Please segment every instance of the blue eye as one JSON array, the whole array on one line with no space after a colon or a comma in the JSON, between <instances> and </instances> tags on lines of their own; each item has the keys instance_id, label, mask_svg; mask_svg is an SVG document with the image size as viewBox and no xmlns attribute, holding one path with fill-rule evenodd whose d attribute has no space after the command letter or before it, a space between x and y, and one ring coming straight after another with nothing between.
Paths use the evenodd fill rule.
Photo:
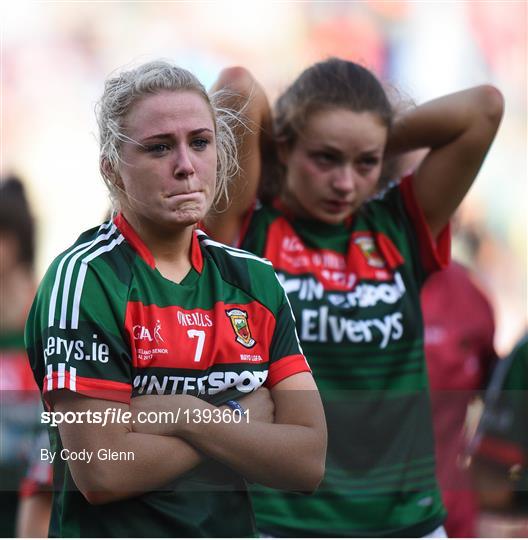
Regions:
<instances>
[{"instance_id":1,"label":"blue eye","mask_svg":"<svg viewBox=\"0 0 528 540\"><path fill-rule=\"evenodd\" d=\"M210 143L209 139L203 138L199 138L192 140L191 145L195 150L201 151L206 149L206 148Z\"/></svg>"},{"instance_id":2,"label":"blue eye","mask_svg":"<svg viewBox=\"0 0 528 540\"><path fill-rule=\"evenodd\" d=\"M145 149L148 153L157 154L157 155L162 154L170 150L170 146L164 143L157 143L155 144L147 145Z\"/></svg>"}]
</instances>

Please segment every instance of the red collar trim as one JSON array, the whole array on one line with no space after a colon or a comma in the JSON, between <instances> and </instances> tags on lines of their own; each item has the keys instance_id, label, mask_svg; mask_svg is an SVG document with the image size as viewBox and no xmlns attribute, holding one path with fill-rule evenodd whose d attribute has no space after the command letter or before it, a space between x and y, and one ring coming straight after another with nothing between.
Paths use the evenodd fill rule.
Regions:
<instances>
[{"instance_id":1,"label":"red collar trim","mask_svg":"<svg viewBox=\"0 0 528 540\"><path fill-rule=\"evenodd\" d=\"M121 212L114 218L114 223L123 235L126 240L146 263L153 269L156 267L153 255L145 244L126 219Z\"/></svg>"},{"instance_id":2,"label":"red collar trim","mask_svg":"<svg viewBox=\"0 0 528 540\"><path fill-rule=\"evenodd\" d=\"M196 230L193 231L191 246L191 263L195 270L199 273L201 273L203 269L203 257L201 249Z\"/></svg>"},{"instance_id":3,"label":"red collar trim","mask_svg":"<svg viewBox=\"0 0 528 540\"><path fill-rule=\"evenodd\" d=\"M295 219L295 217L293 213L290 208L283 203L283 202L278 195L273 199L272 204L272 206L277 210L282 213L285 217L291 220Z\"/></svg>"},{"instance_id":4,"label":"red collar trim","mask_svg":"<svg viewBox=\"0 0 528 540\"><path fill-rule=\"evenodd\" d=\"M156 267L155 260L151 252L143 241L126 219L121 212L114 218L114 223L126 240L144 261L153 269ZM194 269L199 273L201 273L203 268L203 258L200 247L199 241L197 237L196 231L193 231L191 246L191 263Z\"/></svg>"}]
</instances>

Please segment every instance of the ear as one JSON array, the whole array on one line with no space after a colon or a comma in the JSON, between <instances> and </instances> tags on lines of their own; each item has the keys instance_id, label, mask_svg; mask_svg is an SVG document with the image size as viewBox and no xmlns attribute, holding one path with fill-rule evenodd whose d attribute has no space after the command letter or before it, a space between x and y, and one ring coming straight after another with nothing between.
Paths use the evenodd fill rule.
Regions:
<instances>
[{"instance_id":1,"label":"ear","mask_svg":"<svg viewBox=\"0 0 528 540\"><path fill-rule=\"evenodd\" d=\"M102 158L100 162L100 170L102 175L108 179L115 185L120 188L123 188L123 184L121 179L118 173L111 167L110 163L107 158Z\"/></svg>"}]
</instances>

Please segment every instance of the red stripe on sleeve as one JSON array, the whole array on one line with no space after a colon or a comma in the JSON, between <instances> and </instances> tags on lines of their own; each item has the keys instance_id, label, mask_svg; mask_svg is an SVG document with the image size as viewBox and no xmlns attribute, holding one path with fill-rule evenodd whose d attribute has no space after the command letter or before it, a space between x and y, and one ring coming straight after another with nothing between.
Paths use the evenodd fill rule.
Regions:
<instances>
[{"instance_id":1,"label":"red stripe on sleeve","mask_svg":"<svg viewBox=\"0 0 528 540\"><path fill-rule=\"evenodd\" d=\"M269 373L265 385L266 387L271 388L283 380L295 374L303 372L312 372L304 356L299 354L284 357L281 359L270 364Z\"/></svg>"},{"instance_id":2,"label":"red stripe on sleeve","mask_svg":"<svg viewBox=\"0 0 528 540\"><path fill-rule=\"evenodd\" d=\"M26 478L22 480L19 490L19 498L26 498L34 495L43 491L41 484L40 484L34 480Z\"/></svg>"},{"instance_id":3,"label":"red stripe on sleeve","mask_svg":"<svg viewBox=\"0 0 528 540\"><path fill-rule=\"evenodd\" d=\"M450 263L451 239L449 223L439 234L436 243L433 238L430 230L422 210L416 200L412 184L412 174L403 179L399 186L406 209L411 220L416 229L419 245L420 256L425 269L428 273L445 268Z\"/></svg>"},{"instance_id":4,"label":"red stripe on sleeve","mask_svg":"<svg viewBox=\"0 0 528 540\"><path fill-rule=\"evenodd\" d=\"M513 443L487 436L480 441L478 449L476 453L483 458L487 458L507 466L519 464L523 466L527 460L526 456L521 448Z\"/></svg>"},{"instance_id":5,"label":"red stripe on sleeve","mask_svg":"<svg viewBox=\"0 0 528 540\"><path fill-rule=\"evenodd\" d=\"M66 375L64 389L69 389L83 395L93 398L120 402L128 404L130 403L132 388L130 384L100 379L95 379L84 377L76 376L75 390L70 389L71 383ZM61 389L58 385L59 374L55 370L52 375L52 386L51 390L47 390L48 377L44 377L43 389L42 393L43 397L52 391ZM70 374L67 370L65 374Z\"/></svg>"}]
</instances>

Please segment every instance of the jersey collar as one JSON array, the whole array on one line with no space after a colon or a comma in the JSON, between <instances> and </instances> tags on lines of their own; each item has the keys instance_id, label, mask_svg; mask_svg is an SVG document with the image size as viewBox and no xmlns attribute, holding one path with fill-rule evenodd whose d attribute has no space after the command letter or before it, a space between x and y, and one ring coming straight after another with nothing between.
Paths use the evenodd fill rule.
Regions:
<instances>
[{"instance_id":1,"label":"jersey collar","mask_svg":"<svg viewBox=\"0 0 528 540\"><path fill-rule=\"evenodd\" d=\"M120 211L114 219L114 223L125 239L145 262L153 269L156 267L155 260L150 250L123 215ZM199 241L197 237L196 231L193 231L191 246L191 264L198 273L201 273L203 268L203 258L200 247Z\"/></svg>"}]
</instances>

